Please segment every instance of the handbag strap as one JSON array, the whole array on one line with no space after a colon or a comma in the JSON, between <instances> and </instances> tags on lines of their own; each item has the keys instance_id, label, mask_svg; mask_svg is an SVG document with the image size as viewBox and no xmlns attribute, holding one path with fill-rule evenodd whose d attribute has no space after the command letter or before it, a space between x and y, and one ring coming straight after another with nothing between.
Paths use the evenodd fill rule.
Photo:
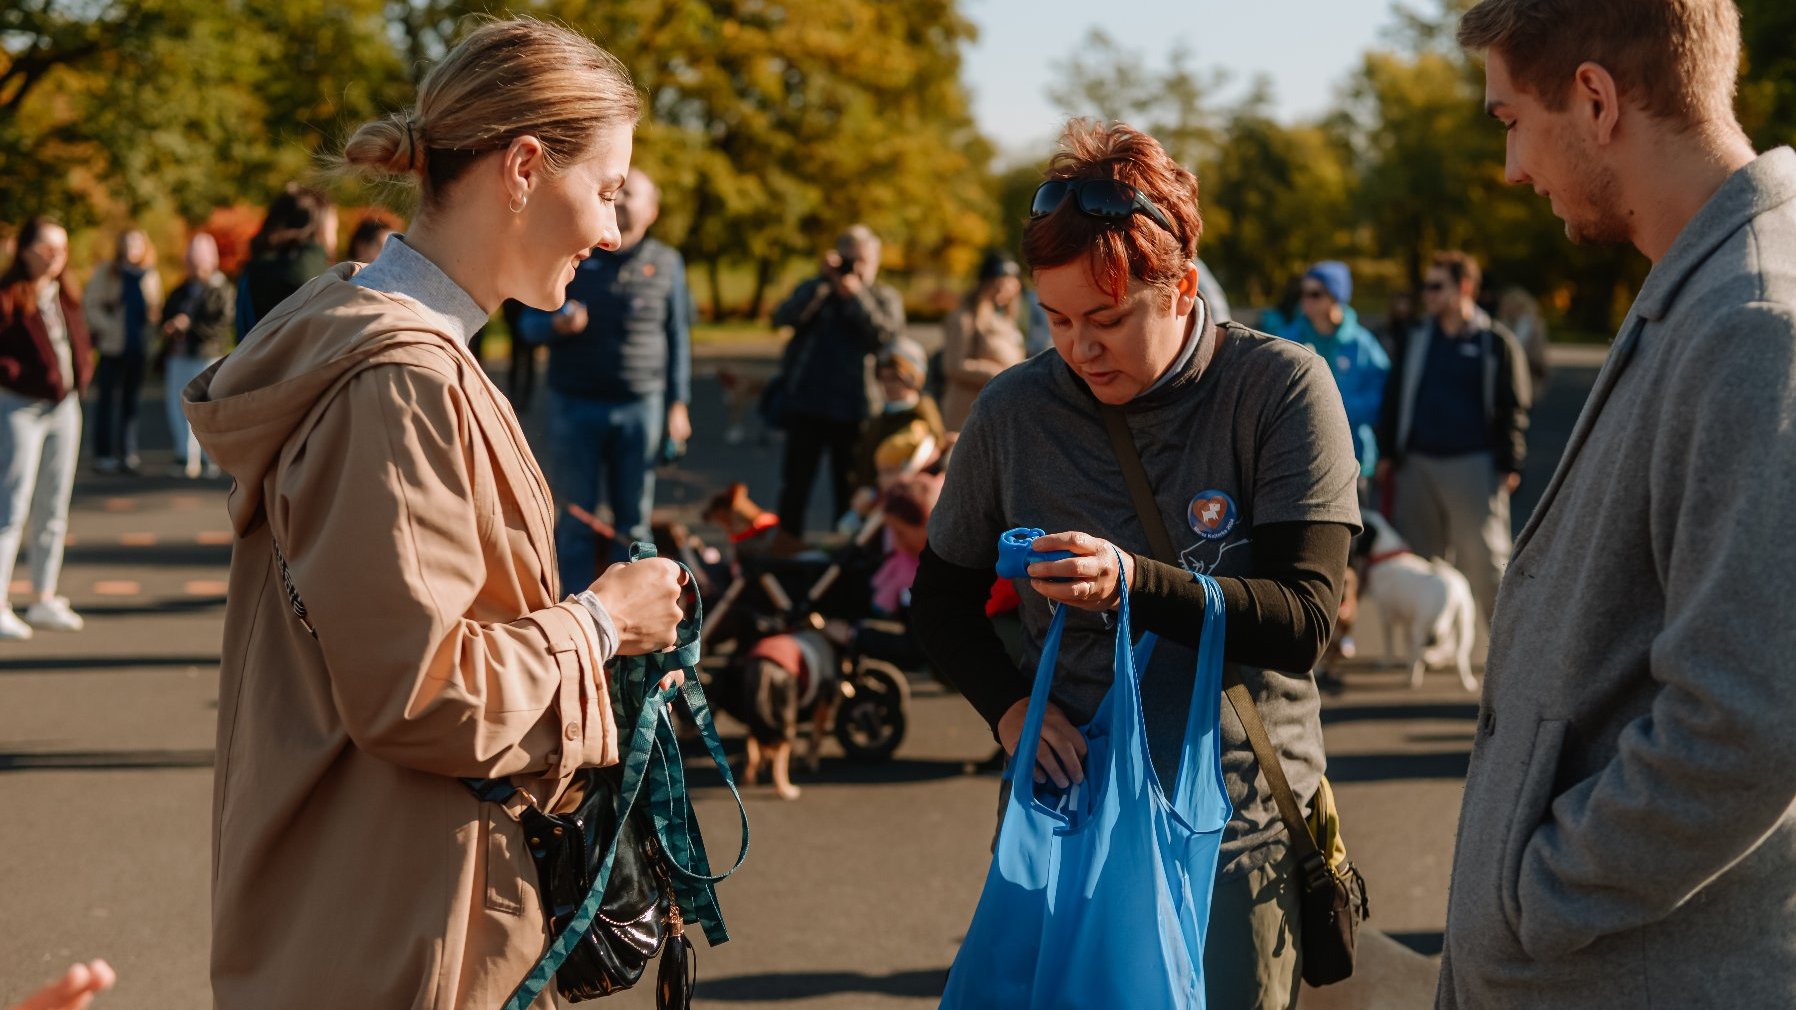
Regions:
<instances>
[{"instance_id":1,"label":"handbag strap","mask_svg":"<svg viewBox=\"0 0 1796 1010\"><path fill-rule=\"evenodd\" d=\"M1233 707L1270 789L1293 846L1299 864L1308 874L1317 862L1324 862L1283 770L1282 763L1257 710L1253 697L1235 669L1224 663L1223 670L1224 695ZM1163 563L1179 566L1178 555L1155 501L1154 493L1122 408L1100 403L1100 412L1135 508L1154 556Z\"/></svg>"}]
</instances>

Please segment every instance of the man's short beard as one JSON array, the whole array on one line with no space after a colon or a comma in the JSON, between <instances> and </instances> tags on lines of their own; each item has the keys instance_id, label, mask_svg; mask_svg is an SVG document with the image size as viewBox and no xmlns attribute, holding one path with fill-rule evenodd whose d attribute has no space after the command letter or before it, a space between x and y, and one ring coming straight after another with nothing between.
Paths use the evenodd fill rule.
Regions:
<instances>
[{"instance_id":1,"label":"man's short beard","mask_svg":"<svg viewBox=\"0 0 1796 1010\"><path fill-rule=\"evenodd\" d=\"M1563 201L1569 207L1587 208L1575 218L1569 215L1565 218L1565 232L1572 242L1583 245L1609 245L1626 244L1632 240L1630 222L1631 214L1623 208L1619 184L1613 171L1593 158L1581 158L1574 178L1579 180L1575 198Z\"/></svg>"}]
</instances>

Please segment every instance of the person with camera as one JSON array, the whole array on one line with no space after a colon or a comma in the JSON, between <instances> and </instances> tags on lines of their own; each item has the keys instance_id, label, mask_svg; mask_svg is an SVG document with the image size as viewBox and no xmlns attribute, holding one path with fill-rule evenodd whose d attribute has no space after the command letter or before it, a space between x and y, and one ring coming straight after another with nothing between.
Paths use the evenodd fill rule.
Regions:
<instances>
[{"instance_id":1,"label":"person with camera","mask_svg":"<svg viewBox=\"0 0 1796 1010\"><path fill-rule=\"evenodd\" d=\"M845 231L824 258L819 275L802 283L773 313L773 324L794 329L784 353L779 384L781 402L773 412L787 433L778 510L782 528L794 536L802 535L812 488L825 452L829 457L833 518L849 510L853 489L851 475L863 426L882 402L874 374L874 361L881 347L904 332L905 320L901 296L891 287L877 282L882 244L870 228L858 224Z\"/></svg>"}]
</instances>

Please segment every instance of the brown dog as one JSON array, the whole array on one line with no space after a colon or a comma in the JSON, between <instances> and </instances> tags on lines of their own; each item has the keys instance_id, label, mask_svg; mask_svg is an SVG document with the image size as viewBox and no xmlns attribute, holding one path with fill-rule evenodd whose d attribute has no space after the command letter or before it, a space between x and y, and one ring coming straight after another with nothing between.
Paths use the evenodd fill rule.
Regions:
<instances>
[{"instance_id":1,"label":"brown dog","mask_svg":"<svg viewBox=\"0 0 1796 1010\"><path fill-rule=\"evenodd\" d=\"M744 483L733 483L708 502L703 513L704 519L722 529L732 544L737 558L790 558L810 549L803 539L780 528L778 516L762 508L749 498Z\"/></svg>"}]
</instances>

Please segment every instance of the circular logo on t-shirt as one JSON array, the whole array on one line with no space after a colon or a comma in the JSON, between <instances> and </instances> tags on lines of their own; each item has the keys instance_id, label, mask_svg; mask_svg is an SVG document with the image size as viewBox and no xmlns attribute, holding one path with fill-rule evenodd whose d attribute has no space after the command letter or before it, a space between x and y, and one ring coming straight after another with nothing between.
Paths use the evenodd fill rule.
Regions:
<instances>
[{"instance_id":1,"label":"circular logo on t-shirt","mask_svg":"<svg viewBox=\"0 0 1796 1010\"><path fill-rule=\"evenodd\" d=\"M1239 518L1239 511L1233 499L1223 491L1211 489L1199 492L1192 500L1188 508L1188 521L1193 531L1200 537L1211 540L1223 538L1233 530Z\"/></svg>"}]
</instances>

